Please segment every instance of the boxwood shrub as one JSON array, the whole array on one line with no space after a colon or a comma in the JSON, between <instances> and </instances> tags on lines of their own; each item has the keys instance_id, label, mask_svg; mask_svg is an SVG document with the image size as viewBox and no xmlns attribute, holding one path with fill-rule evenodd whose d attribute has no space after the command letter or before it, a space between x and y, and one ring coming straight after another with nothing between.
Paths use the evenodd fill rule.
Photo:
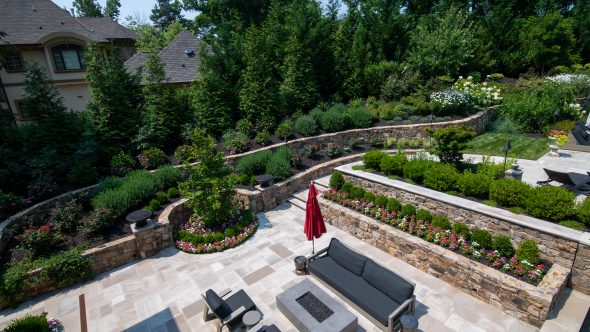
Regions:
<instances>
[{"instance_id":1,"label":"boxwood shrub","mask_svg":"<svg viewBox=\"0 0 590 332\"><path fill-rule=\"evenodd\" d=\"M358 106L350 109L349 114L352 125L355 128L367 128L371 126L373 122L373 118L371 114L367 108L363 106Z\"/></svg>"},{"instance_id":2,"label":"boxwood shrub","mask_svg":"<svg viewBox=\"0 0 590 332\"><path fill-rule=\"evenodd\" d=\"M574 214L575 202L575 194L566 189L550 186L540 186L531 189L528 194L525 205L526 212L535 217L556 221L562 220Z\"/></svg>"},{"instance_id":3,"label":"boxwood shrub","mask_svg":"<svg viewBox=\"0 0 590 332\"><path fill-rule=\"evenodd\" d=\"M317 130L317 125L316 121L313 116L309 115L305 115L297 119L295 123L295 130L300 133L304 136L311 136L315 134Z\"/></svg>"},{"instance_id":4,"label":"boxwood shrub","mask_svg":"<svg viewBox=\"0 0 590 332\"><path fill-rule=\"evenodd\" d=\"M491 182L490 189L489 198L499 204L508 207L516 206L525 207L525 202L532 187L525 183L520 181L507 179L501 179Z\"/></svg>"},{"instance_id":5,"label":"boxwood shrub","mask_svg":"<svg viewBox=\"0 0 590 332\"><path fill-rule=\"evenodd\" d=\"M425 170L424 175L423 183L428 187L435 190L445 192L449 191L454 190L457 182L460 176L459 172L452 165L446 164L438 164Z\"/></svg>"},{"instance_id":6,"label":"boxwood shrub","mask_svg":"<svg viewBox=\"0 0 590 332\"><path fill-rule=\"evenodd\" d=\"M424 159L412 159L407 162L403 167L403 173L404 177L414 182L419 183L423 182L425 172L429 169L434 166L436 162Z\"/></svg>"},{"instance_id":7,"label":"boxwood shrub","mask_svg":"<svg viewBox=\"0 0 590 332\"><path fill-rule=\"evenodd\" d=\"M432 226L437 227L439 227L446 230L451 230L451 224L447 217L442 215L434 215L432 219Z\"/></svg>"},{"instance_id":8,"label":"boxwood shrub","mask_svg":"<svg viewBox=\"0 0 590 332\"><path fill-rule=\"evenodd\" d=\"M368 152L363 155L363 162L365 166L374 170L379 170L382 159L388 156L385 152L378 150L374 150Z\"/></svg>"},{"instance_id":9,"label":"boxwood shrub","mask_svg":"<svg viewBox=\"0 0 590 332\"><path fill-rule=\"evenodd\" d=\"M324 113L322 115L320 122L321 128L328 132L336 132L345 130L349 128L351 123L350 115L346 111L346 106L342 105L335 105L328 110Z\"/></svg>"},{"instance_id":10,"label":"boxwood shrub","mask_svg":"<svg viewBox=\"0 0 590 332\"><path fill-rule=\"evenodd\" d=\"M431 221L433 218L432 214L427 210L422 209L418 209L418 210L416 213L416 219L418 220L427 221Z\"/></svg>"},{"instance_id":11,"label":"boxwood shrub","mask_svg":"<svg viewBox=\"0 0 590 332\"><path fill-rule=\"evenodd\" d=\"M479 243L480 248L491 249L492 247L492 238L491 234L487 231L482 229L475 229L471 235L471 239L472 243L475 242Z\"/></svg>"},{"instance_id":12,"label":"boxwood shrub","mask_svg":"<svg viewBox=\"0 0 590 332\"><path fill-rule=\"evenodd\" d=\"M520 261L525 260L530 263L535 264L539 263L540 259L540 252L536 242L533 240L522 240L516 252L517 256Z\"/></svg>"},{"instance_id":13,"label":"boxwood shrub","mask_svg":"<svg viewBox=\"0 0 590 332\"><path fill-rule=\"evenodd\" d=\"M499 252L502 256L510 258L514 255L515 251L510 238L506 236L501 235L494 238L492 244L492 249L493 249Z\"/></svg>"},{"instance_id":14,"label":"boxwood shrub","mask_svg":"<svg viewBox=\"0 0 590 332\"><path fill-rule=\"evenodd\" d=\"M350 190L350 193L349 193L351 197L357 200L363 199L366 192L365 191L363 188L357 186L353 186Z\"/></svg>"},{"instance_id":15,"label":"boxwood shrub","mask_svg":"<svg viewBox=\"0 0 590 332\"><path fill-rule=\"evenodd\" d=\"M375 195L373 193L369 192L365 192L364 197L364 199L368 201L373 202L375 201Z\"/></svg>"},{"instance_id":16,"label":"boxwood shrub","mask_svg":"<svg viewBox=\"0 0 590 332\"><path fill-rule=\"evenodd\" d=\"M471 233L467 225L463 223L454 223L451 229L453 233L459 236L463 236L465 240L469 240L471 236Z\"/></svg>"},{"instance_id":17,"label":"boxwood shrub","mask_svg":"<svg viewBox=\"0 0 590 332\"><path fill-rule=\"evenodd\" d=\"M416 208L411 204L405 204L401 209L401 216L404 217L409 217L413 215L416 215Z\"/></svg>"},{"instance_id":18,"label":"boxwood shrub","mask_svg":"<svg viewBox=\"0 0 590 332\"><path fill-rule=\"evenodd\" d=\"M354 187L352 183L348 182L346 182L342 185L341 190L347 193L350 193L352 188Z\"/></svg>"},{"instance_id":19,"label":"boxwood shrub","mask_svg":"<svg viewBox=\"0 0 590 332\"><path fill-rule=\"evenodd\" d=\"M407 157L403 154L398 153L398 154L391 156L387 156L383 157L380 163L380 167L381 171L388 175L394 175L399 176L403 175L403 167L408 161Z\"/></svg>"},{"instance_id":20,"label":"boxwood shrub","mask_svg":"<svg viewBox=\"0 0 590 332\"><path fill-rule=\"evenodd\" d=\"M590 225L590 197L587 197L584 201L579 207L578 210L578 214L580 221L587 225Z\"/></svg>"},{"instance_id":21,"label":"boxwood shrub","mask_svg":"<svg viewBox=\"0 0 590 332\"><path fill-rule=\"evenodd\" d=\"M341 172L337 171L334 171L331 176L330 179L329 184L330 188L338 190L340 190L345 182L344 178Z\"/></svg>"},{"instance_id":22,"label":"boxwood shrub","mask_svg":"<svg viewBox=\"0 0 590 332\"><path fill-rule=\"evenodd\" d=\"M485 174L473 173L467 171L461 175L458 179L457 184L457 189L465 195L470 197L481 198L488 198L490 190L490 186L494 178L491 176Z\"/></svg>"},{"instance_id":23,"label":"boxwood shrub","mask_svg":"<svg viewBox=\"0 0 590 332\"><path fill-rule=\"evenodd\" d=\"M375 198L375 205L379 207L383 207L387 206L388 198L385 196L381 195L377 195Z\"/></svg>"},{"instance_id":24,"label":"boxwood shrub","mask_svg":"<svg viewBox=\"0 0 590 332\"><path fill-rule=\"evenodd\" d=\"M387 202L387 209L391 211L395 211L400 212L402 208L400 201L394 198L389 198Z\"/></svg>"},{"instance_id":25,"label":"boxwood shrub","mask_svg":"<svg viewBox=\"0 0 590 332\"><path fill-rule=\"evenodd\" d=\"M39 315L27 315L21 318L12 321L3 331L4 332L49 332L49 329L47 319L43 313Z\"/></svg>"}]
</instances>

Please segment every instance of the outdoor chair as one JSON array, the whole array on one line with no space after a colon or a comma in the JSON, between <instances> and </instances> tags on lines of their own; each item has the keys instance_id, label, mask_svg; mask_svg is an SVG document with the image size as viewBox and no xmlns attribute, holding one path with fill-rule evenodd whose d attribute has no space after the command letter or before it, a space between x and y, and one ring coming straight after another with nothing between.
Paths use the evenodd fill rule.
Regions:
<instances>
[{"instance_id":1,"label":"outdoor chair","mask_svg":"<svg viewBox=\"0 0 590 332\"><path fill-rule=\"evenodd\" d=\"M579 121L576 121L576 124L574 128L579 128L585 131L589 131L590 129L586 124L587 123L581 120L577 120Z\"/></svg>"},{"instance_id":2,"label":"outdoor chair","mask_svg":"<svg viewBox=\"0 0 590 332\"><path fill-rule=\"evenodd\" d=\"M577 190L581 192L590 192L590 187L587 185L590 184L590 176L582 174L567 172L561 172L547 169L543 168L549 179L537 182L537 184L542 185L547 185L553 181L557 182L561 184L566 188L572 191Z\"/></svg>"},{"instance_id":3,"label":"outdoor chair","mask_svg":"<svg viewBox=\"0 0 590 332\"><path fill-rule=\"evenodd\" d=\"M587 131L583 130L580 126L575 126L577 127L573 129L572 134L579 145L586 145L586 146L590 145L590 135Z\"/></svg>"},{"instance_id":4,"label":"outdoor chair","mask_svg":"<svg viewBox=\"0 0 590 332\"><path fill-rule=\"evenodd\" d=\"M224 326L227 326L229 331L232 331L242 327L242 317L246 312L257 309L254 303L244 290L240 290L229 297L225 298L232 290L224 290L218 295L214 290L208 289L206 293L201 295L205 301L206 305L203 315L203 320L207 322L210 318L210 310L216 318L220 320L220 324L216 330L220 332Z\"/></svg>"}]
</instances>

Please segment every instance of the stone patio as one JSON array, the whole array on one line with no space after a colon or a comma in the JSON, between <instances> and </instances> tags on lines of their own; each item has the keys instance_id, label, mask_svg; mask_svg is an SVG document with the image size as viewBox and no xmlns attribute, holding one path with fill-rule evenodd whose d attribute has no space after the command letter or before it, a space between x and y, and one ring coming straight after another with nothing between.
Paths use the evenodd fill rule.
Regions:
<instances>
[{"instance_id":1,"label":"stone patio","mask_svg":"<svg viewBox=\"0 0 590 332\"><path fill-rule=\"evenodd\" d=\"M283 331L296 331L276 307L275 296L304 278L309 278L355 313L358 313L312 277L294 274L293 258L298 255L310 255L312 244L306 241L303 233L304 211L288 202L271 211L259 214L261 225L257 233L242 246L221 253L205 255L190 255L169 247L153 257L128 264L107 274L99 275L94 281L28 302L15 309L1 311L0 326L4 326L12 319L31 313L49 312L49 316L63 320L67 331L81 331L80 296L84 298L88 331L215 331L217 321L202 322L202 312L205 305L199 294L210 288L218 290L229 288L235 290L244 289L253 299L263 314L263 324L275 324ZM337 237L350 246L395 271L416 282L417 308L420 331L536 331L534 327L528 325L377 249L329 225L328 233L316 241L316 248L324 248L332 237ZM547 331L572 331L578 329L590 304L590 297L577 292L569 291L557 306L559 310L552 314L552 319L546 323ZM360 331L379 331L367 318L359 314Z\"/></svg>"}]
</instances>

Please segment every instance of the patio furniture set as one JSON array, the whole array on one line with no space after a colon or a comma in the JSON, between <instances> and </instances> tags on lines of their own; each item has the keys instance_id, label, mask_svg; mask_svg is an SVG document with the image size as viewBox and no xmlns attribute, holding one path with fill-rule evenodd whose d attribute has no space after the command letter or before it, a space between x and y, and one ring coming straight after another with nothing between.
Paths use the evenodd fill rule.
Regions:
<instances>
[{"instance_id":1,"label":"patio furniture set","mask_svg":"<svg viewBox=\"0 0 590 332\"><path fill-rule=\"evenodd\" d=\"M590 172L587 174L582 174L571 172L562 172L543 168L549 179L542 181L538 181L537 184L542 185L548 185L552 182L556 182L560 184L564 187L572 191L577 191L581 193L586 194L590 193Z\"/></svg>"},{"instance_id":2,"label":"patio furniture set","mask_svg":"<svg viewBox=\"0 0 590 332\"><path fill-rule=\"evenodd\" d=\"M411 332L417 330L418 322L414 315L415 308L414 283L383 267L367 257L352 250L337 239L333 238L328 247L307 258L300 256L295 258L296 271L300 276L304 271L311 275L381 329L388 332L397 331ZM279 311L300 331L352 331L356 331L358 327L358 318L341 303L324 291L308 277L275 297ZM262 316L254 303L245 292L241 290L226 298L231 292L225 291L218 294L210 289L202 296L206 303L203 319L207 322L211 317L210 311L220 321L218 332L226 325L229 331L281 331L274 325L261 325Z\"/></svg>"}]
</instances>

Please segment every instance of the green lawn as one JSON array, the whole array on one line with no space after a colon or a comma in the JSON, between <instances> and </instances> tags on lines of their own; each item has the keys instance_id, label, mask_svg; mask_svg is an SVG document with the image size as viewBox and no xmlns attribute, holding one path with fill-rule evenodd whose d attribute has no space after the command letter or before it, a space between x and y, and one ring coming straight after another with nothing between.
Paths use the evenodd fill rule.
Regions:
<instances>
[{"instance_id":1,"label":"green lawn","mask_svg":"<svg viewBox=\"0 0 590 332\"><path fill-rule=\"evenodd\" d=\"M465 153L498 156L504 156L503 148L507 139L510 139L512 149L508 152L509 157L520 159L536 160L545 154L549 151L549 140L545 138L533 138L515 134L493 133L489 132L478 136L472 140L472 147Z\"/></svg>"}]
</instances>

